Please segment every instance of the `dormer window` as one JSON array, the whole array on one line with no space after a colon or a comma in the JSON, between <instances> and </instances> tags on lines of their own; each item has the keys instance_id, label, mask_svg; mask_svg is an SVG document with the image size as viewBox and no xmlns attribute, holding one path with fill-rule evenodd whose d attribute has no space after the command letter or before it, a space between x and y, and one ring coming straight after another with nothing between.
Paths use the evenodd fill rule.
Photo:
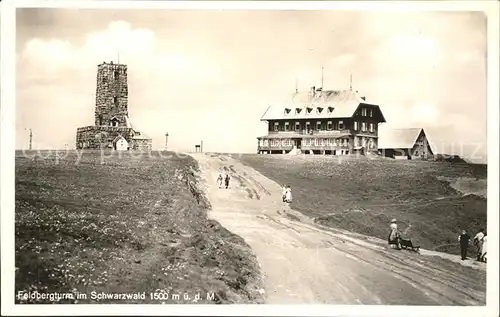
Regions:
<instances>
[{"instance_id":1,"label":"dormer window","mask_svg":"<svg viewBox=\"0 0 500 317\"><path fill-rule=\"evenodd\" d=\"M369 111L369 117L372 117L373 115L373 109L370 108Z\"/></svg>"},{"instance_id":2,"label":"dormer window","mask_svg":"<svg viewBox=\"0 0 500 317\"><path fill-rule=\"evenodd\" d=\"M332 113L334 109L334 107L328 107L328 113Z\"/></svg>"},{"instance_id":3,"label":"dormer window","mask_svg":"<svg viewBox=\"0 0 500 317\"><path fill-rule=\"evenodd\" d=\"M317 107L317 113L320 114L322 113L323 109L322 107Z\"/></svg>"},{"instance_id":4,"label":"dormer window","mask_svg":"<svg viewBox=\"0 0 500 317\"><path fill-rule=\"evenodd\" d=\"M313 108L309 107L306 108L307 114L310 114L312 112Z\"/></svg>"},{"instance_id":5,"label":"dormer window","mask_svg":"<svg viewBox=\"0 0 500 317\"><path fill-rule=\"evenodd\" d=\"M285 115L286 115L290 114L291 110L292 109L286 108L285 109Z\"/></svg>"},{"instance_id":6,"label":"dormer window","mask_svg":"<svg viewBox=\"0 0 500 317\"><path fill-rule=\"evenodd\" d=\"M296 114L300 114L302 110L301 108L296 108L295 111Z\"/></svg>"},{"instance_id":7,"label":"dormer window","mask_svg":"<svg viewBox=\"0 0 500 317\"><path fill-rule=\"evenodd\" d=\"M367 109L366 108L362 108L361 111L361 116L367 116Z\"/></svg>"},{"instance_id":8,"label":"dormer window","mask_svg":"<svg viewBox=\"0 0 500 317\"><path fill-rule=\"evenodd\" d=\"M115 116L113 119L112 117L110 124L111 122L111 126L116 127L119 125L119 121Z\"/></svg>"}]
</instances>

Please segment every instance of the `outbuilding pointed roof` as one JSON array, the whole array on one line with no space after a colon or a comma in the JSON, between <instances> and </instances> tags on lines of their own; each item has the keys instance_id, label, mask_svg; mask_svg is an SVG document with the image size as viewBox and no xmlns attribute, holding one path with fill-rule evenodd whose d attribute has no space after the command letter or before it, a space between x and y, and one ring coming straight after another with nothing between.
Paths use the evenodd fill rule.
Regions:
<instances>
[{"instance_id":1,"label":"outbuilding pointed roof","mask_svg":"<svg viewBox=\"0 0 500 317\"><path fill-rule=\"evenodd\" d=\"M380 127L378 133L379 138L378 141L378 149L409 149L413 148L419 136L423 130L423 128L388 128Z\"/></svg>"},{"instance_id":2,"label":"outbuilding pointed roof","mask_svg":"<svg viewBox=\"0 0 500 317\"><path fill-rule=\"evenodd\" d=\"M113 142L113 144L117 142L121 139L127 140L120 134L118 136L114 138L112 142Z\"/></svg>"}]
</instances>

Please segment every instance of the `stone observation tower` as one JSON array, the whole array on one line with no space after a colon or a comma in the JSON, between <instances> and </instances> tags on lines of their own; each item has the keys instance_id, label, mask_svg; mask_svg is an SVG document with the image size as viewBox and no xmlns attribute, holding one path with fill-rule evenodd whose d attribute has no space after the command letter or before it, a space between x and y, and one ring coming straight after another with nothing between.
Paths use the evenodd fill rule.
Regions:
<instances>
[{"instance_id":1,"label":"stone observation tower","mask_svg":"<svg viewBox=\"0 0 500 317\"><path fill-rule=\"evenodd\" d=\"M132 127L128 114L128 95L127 72L127 66L123 64L103 63L98 65L97 76L96 101L95 108L95 122L93 126L82 127L77 129L76 144L76 149L93 149L112 148L116 150L140 150L151 151L152 139L144 135Z\"/></svg>"}]
</instances>

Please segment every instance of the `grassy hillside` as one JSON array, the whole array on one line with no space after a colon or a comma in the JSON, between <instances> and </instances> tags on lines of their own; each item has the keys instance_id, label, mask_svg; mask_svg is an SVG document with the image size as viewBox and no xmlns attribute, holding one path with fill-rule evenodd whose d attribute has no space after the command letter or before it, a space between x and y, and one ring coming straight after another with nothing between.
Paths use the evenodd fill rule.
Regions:
<instances>
[{"instance_id":1,"label":"grassy hillside","mask_svg":"<svg viewBox=\"0 0 500 317\"><path fill-rule=\"evenodd\" d=\"M111 292L124 293L145 292L145 299L103 300L98 302L128 303L162 303L161 297L150 298L150 293L159 289L164 290L164 303L254 303L262 300L257 290L260 286L258 267L256 260L243 240L227 231L217 223L207 219L206 211L210 205L196 187L196 162L190 157L165 156L173 153L153 153L150 157L129 152L121 155L107 153L103 159L99 151L85 152L80 159L76 153L64 153L64 157L58 157L48 151L34 160L16 152L15 212L16 291L63 292L84 293L88 299L60 300L60 302L92 303L91 292ZM35 301L16 298L17 303Z\"/></svg>"},{"instance_id":2,"label":"grassy hillside","mask_svg":"<svg viewBox=\"0 0 500 317\"><path fill-rule=\"evenodd\" d=\"M486 184L486 165L454 164L443 162L394 161L394 160L345 157L340 159L335 157L319 157L256 155L243 155L240 159L263 174L281 184L287 184L291 186L294 198L292 208L316 218L317 222L329 226L387 239L389 223L392 218L396 218L405 235L424 248L457 254L459 250L457 237L463 227L473 234L481 227L486 227L487 206L486 199L475 195L464 195L467 191L485 193L485 188L477 188ZM455 188L459 188L464 192L458 192Z\"/></svg>"}]
</instances>

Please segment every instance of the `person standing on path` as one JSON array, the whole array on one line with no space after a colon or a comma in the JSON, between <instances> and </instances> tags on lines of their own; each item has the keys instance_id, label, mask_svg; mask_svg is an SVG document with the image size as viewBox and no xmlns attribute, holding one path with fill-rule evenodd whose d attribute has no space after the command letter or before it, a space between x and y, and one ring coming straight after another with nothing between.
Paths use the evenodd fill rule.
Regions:
<instances>
[{"instance_id":1,"label":"person standing on path","mask_svg":"<svg viewBox=\"0 0 500 317\"><path fill-rule=\"evenodd\" d=\"M476 253L477 259L479 262L481 259L482 249L483 243L483 239L485 235L484 233L484 229L480 229L478 233L475 236L473 240L475 245L476 245L477 255Z\"/></svg>"},{"instance_id":2,"label":"person standing on path","mask_svg":"<svg viewBox=\"0 0 500 317\"><path fill-rule=\"evenodd\" d=\"M462 234L460 236L459 234L458 240L460 244L461 255L461 259L464 260L467 258L467 250L470 243L470 236L468 235L466 230L462 230Z\"/></svg>"},{"instance_id":3,"label":"person standing on path","mask_svg":"<svg viewBox=\"0 0 500 317\"><path fill-rule=\"evenodd\" d=\"M287 187L288 186L284 185L282 191L282 201L285 202L286 202L286 197Z\"/></svg>"},{"instance_id":4,"label":"person standing on path","mask_svg":"<svg viewBox=\"0 0 500 317\"><path fill-rule=\"evenodd\" d=\"M229 187L230 177L228 173L226 173L225 178L225 188L227 189Z\"/></svg>"}]
</instances>

